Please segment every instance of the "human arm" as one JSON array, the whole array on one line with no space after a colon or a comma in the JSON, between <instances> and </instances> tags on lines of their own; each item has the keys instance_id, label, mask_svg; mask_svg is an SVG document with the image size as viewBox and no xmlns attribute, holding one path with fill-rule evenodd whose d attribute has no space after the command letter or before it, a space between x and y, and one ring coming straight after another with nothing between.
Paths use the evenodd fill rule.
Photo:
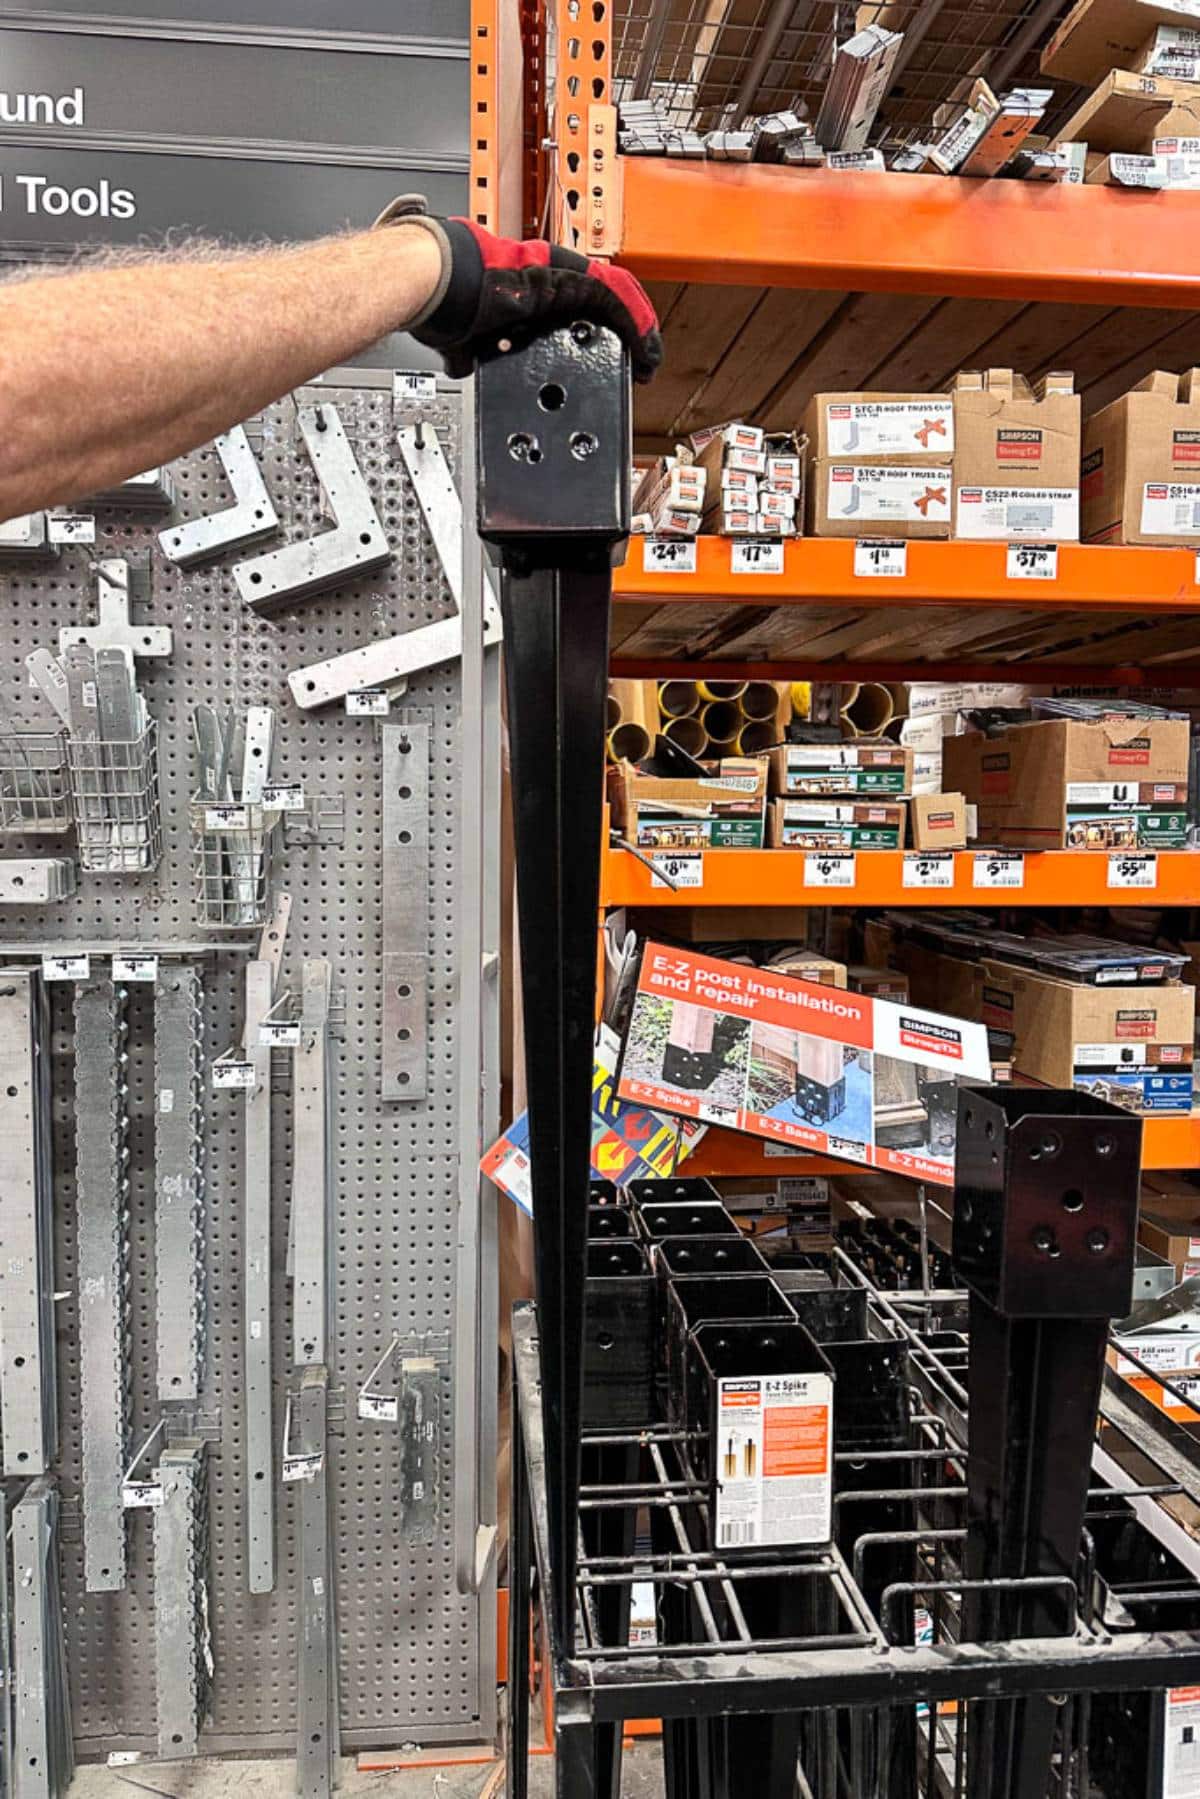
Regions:
<instances>
[{"instance_id":1,"label":"human arm","mask_svg":"<svg viewBox=\"0 0 1200 1799\"><path fill-rule=\"evenodd\" d=\"M546 242L503 240L462 219L427 219L420 200L409 195L385 211L379 229L282 249L238 253L200 244L178 253L150 253L63 275L32 277L0 288L0 520L110 488L144 468L159 466L195 448L331 366L352 358L390 331L408 327L442 355L452 375L466 375L480 346L507 331L544 330L581 314L610 325L628 342L636 377L649 380L662 353L653 307L633 277Z\"/></svg>"},{"instance_id":2,"label":"human arm","mask_svg":"<svg viewBox=\"0 0 1200 1799\"><path fill-rule=\"evenodd\" d=\"M346 361L422 312L436 291L442 269L438 246L427 230L407 226L328 239L297 247L244 253L167 255L0 286L0 520L104 490L144 468L162 465L209 440L331 366Z\"/></svg>"}]
</instances>

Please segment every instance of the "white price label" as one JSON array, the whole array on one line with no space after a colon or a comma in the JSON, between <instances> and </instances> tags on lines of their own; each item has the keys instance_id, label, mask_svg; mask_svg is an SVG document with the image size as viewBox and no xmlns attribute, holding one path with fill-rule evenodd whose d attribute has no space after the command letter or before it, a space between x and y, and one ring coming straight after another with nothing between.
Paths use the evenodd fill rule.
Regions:
<instances>
[{"instance_id":1,"label":"white price label","mask_svg":"<svg viewBox=\"0 0 1200 1799\"><path fill-rule=\"evenodd\" d=\"M695 574L697 567L697 546L694 538L660 538L647 536L643 542L643 569L645 573L656 572L682 574Z\"/></svg>"},{"instance_id":2,"label":"white price label","mask_svg":"<svg viewBox=\"0 0 1200 1799\"><path fill-rule=\"evenodd\" d=\"M262 792L262 805L268 809L282 811L300 811L304 809L305 799L303 788L299 782L264 785Z\"/></svg>"},{"instance_id":3,"label":"white price label","mask_svg":"<svg viewBox=\"0 0 1200 1799\"><path fill-rule=\"evenodd\" d=\"M242 1090L253 1089L255 1085L255 1072L252 1062L231 1061L215 1061L211 1068L213 1087L219 1090Z\"/></svg>"},{"instance_id":4,"label":"white price label","mask_svg":"<svg viewBox=\"0 0 1200 1799\"><path fill-rule=\"evenodd\" d=\"M86 955L68 956L58 956L48 955L42 957L42 976L45 981L75 981L88 979L90 974L90 957Z\"/></svg>"},{"instance_id":5,"label":"white price label","mask_svg":"<svg viewBox=\"0 0 1200 1799\"><path fill-rule=\"evenodd\" d=\"M1008 579L1056 580L1058 572L1058 545L1040 545L1009 543L1006 553L1006 575Z\"/></svg>"},{"instance_id":6,"label":"white price label","mask_svg":"<svg viewBox=\"0 0 1200 1799\"><path fill-rule=\"evenodd\" d=\"M399 1398L395 1395L385 1395L363 1392L358 1395L358 1415L361 1419L391 1422L397 1422L399 1417Z\"/></svg>"},{"instance_id":7,"label":"white price label","mask_svg":"<svg viewBox=\"0 0 1200 1799\"><path fill-rule=\"evenodd\" d=\"M951 888L954 882L954 855L952 851L925 853L906 853L903 860L902 884L904 888Z\"/></svg>"},{"instance_id":8,"label":"white price label","mask_svg":"<svg viewBox=\"0 0 1200 1799\"><path fill-rule=\"evenodd\" d=\"M230 805L220 805L205 808L205 829L210 831L231 830L247 830L249 826L249 814L246 806Z\"/></svg>"},{"instance_id":9,"label":"white price label","mask_svg":"<svg viewBox=\"0 0 1200 1799\"><path fill-rule=\"evenodd\" d=\"M907 543L903 541L878 541L862 540L855 543L853 572L856 577L872 577L905 578L907 570Z\"/></svg>"},{"instance_id":10,"label":"white price label","mask_svg":"<svg viewBox=\"0 0 1200 1799\"><path fill-rule=\"evenodd\" d=\"M1023 854L977 852L974 857L973 870L973 886L978 889L1020 889L1024 887L1025 859Z\"/></svg>"},{"instance_id":11,"label":"white price label","mask_svg":"<svg viewBox=\"0 0 1200 1799\"><path fill-rule=\"evenodd\" d=\"M112 975L115 983L155 983L158 975L159 958L155 955L149 955L133 953L125 954L114 953L112 964Z\"/></svg>"},{"instance_id":12,"label":"white price label","mask_svg":"<svg viewBox=\"0 0 1200 1799\"><path fill-rule=\"evenodd\" d=\"M436 376L430 373L415 371L401 371L394 375L394 392L399 397L408 399L415 398L435 398L437 393Z\"/></svg>"},{"instance_id":13,"label":"white price label","mask_svg":"<svg viewBox=\"0 0 1200 1799\"><path fill-rule=\"evenodd\" d=\"M143 1482L123 1482L121 1490L121 1501L124 1509L157 1509L163 1507L165 1496L164 1490L158 1480Z\"/></svg>"},{"instance_id":14,"label":"white price label","mask_svg":"<svg viewBox=\"0 0 1200 1799\"><path fill-rule=\"evenodd\" d=\"M785 566L785 547L782 539L734 539L731 546L731 573L737 575L765 574L770 575L783 575Z\"/></svg>"},{"instance_id":15,"label":"white price label","mask_svg":"<svg viewBox=\"0 0 1200 1799\"><path fill-rule=\"evenodd\" d=\"M1107 884L1109 888L1153 890L1157 887L1158 865L1156 853L1111 853L1108 858L1108 873Z\"/></svg>"},{"instance_id":16,"label":"white price label","mask_svg":"<svg viewBox=\"0 0 1200 1799\"><path fill-rule=\"evenodd\" d=\"M47 518L47 535L49 543L62 545L77 544L94 544L96 540L96 525L94 516L67 512L51 512Z\"/></svg>"},{"instance_id":17,"label":"white price label","mask_svg":"<svg viewBox=\"0 0 1200 1799\"><path fill-rule=\"evenodd\" d=\"M282 1466L282 1481L286 1483L304 1480L313 1480L322 1470L324 1463L324 1455L319 1453L311 1455L297 1455L285 1457Z\"/></svg>"},{"instance_id":18,"label":"white price label","mask_svg":"<svg viewBox=\"0 0 1200 1799\"><path fill-rule=\"evenodd\" d=\"M1200 585L1200 549L1195 553L1194 580L1197 585Z\"/></svg>"},{"instance_id":19,"label":"white price label","mask_svg":"<svg viewBox=\"0 0 1200 1799\"><path fill-rule=\"evenodd\" d=\"M298 1047L300 1043L301 1027L299 1022L278 1022L266 1021L259 1024L259 1041L261 1047Z\"/></svg>"},{"instance_id":20,"label":"white price label","mask_svg":"<svg viewBox=\"0 0 1200 1799\"><path fill-rule=\"evenodd\" d=\"M856 877L856 854L831 854L809 853L804 856L804 883L806 887L849 888L854 886Z\"/></svg>"},{"instance_id":21,"label":"white price label","mask_svg":"<svg viewBox=\"0 0 1200 1799\"><path fill-rule=\"evenodd\" d=\"M683 855L656 855L652 857L656 869L663 872L651 874L651 886L658 888L701 888L704 882L703 865L703 854L698 853Z\"/></svg>"},{"instance_id":22,"label":"white price label","mask_svg":"<svg viewBox=\"0 0 1200 1799\"><path fill-rule=\"evenodd\" d=\"M347 693L345 697L345 711L348 716L387 716L390 709L390 698L386 692L377 690L361 690Z\"/></svg>"}]
</instances>

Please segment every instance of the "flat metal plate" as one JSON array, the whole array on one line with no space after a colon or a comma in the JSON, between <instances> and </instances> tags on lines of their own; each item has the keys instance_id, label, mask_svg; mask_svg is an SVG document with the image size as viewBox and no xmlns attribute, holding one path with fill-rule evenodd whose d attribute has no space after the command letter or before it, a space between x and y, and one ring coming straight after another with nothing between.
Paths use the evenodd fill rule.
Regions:
<instances>
[{"instance_id":1,"label":"flat metal plate","mask_svg":"<svg viewBox=\"0 0 1200 1799\"><path fill-rule=\"evenodd\" d=\"M383 941L383 1027L381 1045L381 1088L384 1101L424 1100L426 1089L428 986L429 867L428 840L431 721L428 712L407 710L394 721L381 726L383 764L382 879Z\"/></svg>"},{"instance_id":2,"label":"flat metal plate","mask_svg":"<svg viewBox=\"0 0 1200 1799\"><path fill-rule=\"evenodd\" d=\"M412 676L408 702L431 713L428 1085L424 1105L385 1105L378 1089L382 1019L380 862L382 757L374 720L300 713L287 694L289 669L451 617L453 605L394 442L391 390L329 385L298 397L334 402L395 553L385 570L264 621L241 605L228 559L186 572L170 565L156 544L164 519L116 511L100 518L96 553L152 561L153 621L175 631L172 657L138 666L139 687L160 727L165 855L154 874L85 877L75 898L54 908L5 908L3 937L136 946L137 936L194 947L199 941L186 814L195 776L190 713L201 696L219 708L270 703L278 717L272 776L345 801L345 842L287 849L279 883L293 898L279 987L298 993L304 958L329 955L344 1008L335 1021L333 1137L337 1175L331 1383L355 1391L397 1330L452 1327L458 1179L458 946L462 940L459 675L457 664ZM343 1739L352 1748L471 1738L491 1675L494 1630L480 1630L481 1606L457 1591L452 1548L452 1432L444 1430L438 1532L429 1546L406 1542L395 1498L395 1443L390 1433L348 1415L331 1453ZM203 1121L208 1211L204 1252L210 1336L202 1405L221 1419L209 1466L216 1677L202 1750L295 1754L298 1504L293 1487L277 1488L277 1583L273 1593L251 1594L246 1554L245 1372L242 1361L242 1167L246 1100L205 1086ZM81 1539L64 1546L65 1610L80 1751L156 1750L151 1526L140 1517L130 1526L128 1589L118 1596L85 1593ZM155 1375L152 989L132 987L129 1002L132 1441L141 1443L159 1417ZM21 723L46 727L55 715L29 684L22 658L83 617L95 591L87 550L66 546L57 565L0 565L0 588L9 652L0 675L0 698ZM59 1332L65 1345L78 1342L71 993L56 990L54 1083L59 1161L56 1211ZM249 431L288 538L315 535L328 525L290 401L269 409ZM283 1270L294 1150L288 1068L279 1051L272 1098L273 1394L279 1422L292 1359L290 1300ZM223 953L202 963L206 1048L213 1056L243 1038L245 956ZM229 491L212 447L173 465L180 521L220 509ZM79 1368L69 1354L61 1363L62 1475L67 1492L81 1485ZM454 468L458 464L458 397L444 383L427 407ZM453 1379L444 1374L442 1418L453 1417ZM12 839L9 854L38 854L30 840Z\"/></svg>"}]
</instances>

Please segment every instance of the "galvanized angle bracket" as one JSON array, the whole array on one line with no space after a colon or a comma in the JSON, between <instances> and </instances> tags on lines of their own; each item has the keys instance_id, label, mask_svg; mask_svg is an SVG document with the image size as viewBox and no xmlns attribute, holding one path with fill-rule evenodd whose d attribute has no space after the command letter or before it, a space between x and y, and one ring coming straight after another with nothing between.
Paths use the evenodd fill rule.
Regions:
<instances>
[{"instance_id":1,"label":"galvanized angle bracket","mask_svg":"<svg viewBox=\"0 0 1200 1799\"><path fill-rule=\"evenodd\" d=\"M214 446L236 500L232 507L159 532L159 544L168 558L181 568L190 568L227 551L245 549L278 532L279 518L265 486L259 464L242 425L214 438Z\"/></svg>"},{"instance_id":2,"label":"galvanized angle bracket","mask_svg":"<svg viewBox=\"0 0 1200 1799\"><path fill-rule=\"evenodd\" d=\"M462 504L434 428L419 423L400 427L396 438L456 610L451 616L292 672L287 680L298 706L309 711L344 699L347 694L361 690L393 688L415 673L459 659L462 653ZM483 596L483 641L485 649L500 644L502 632L499 610L486 577Z\"/></svg>"},{"instance_id":3,"label":"galvanized angle bracket","mask_svg":"<svg viewBox=\"0 0 1200 1799\"><path fill-rule=\"evenodd\" d=\"M334 406L324 403L297 408L298 426L317 475L326 504L336 523L333 530L235 565L232 573L243 601L257 611L309 597L376 570L390 561L391 549L368 488Z\"/></svg>"}]
</instances>

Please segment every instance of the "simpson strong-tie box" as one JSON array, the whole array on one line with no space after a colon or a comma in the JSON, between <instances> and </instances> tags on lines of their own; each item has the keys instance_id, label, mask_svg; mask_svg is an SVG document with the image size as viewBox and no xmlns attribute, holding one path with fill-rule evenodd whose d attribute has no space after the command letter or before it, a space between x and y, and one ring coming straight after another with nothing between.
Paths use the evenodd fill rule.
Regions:
<instances>
[{"instance_id":1,"label":"simpson strong-tie box","mask_svg":"<svg viewBox=\"0 0 1200 1799\"><path fill-rule=\"evenodd\" d=\"M1084 537L1097 542L1165 545L1200 541L1200 372L1191 369L1182 375L1157 370L1086 421L1083 438L1082 491Z\"/></svg>"},{"instance_id":2,"label":"simpson strong-tie box","mask_svg":"<svg viewBox=\"0 0 1200 1799\"><path fill-rule=\"evenodd\" d=\"M1035 388L1010 370L963 371L955 378L954 535L960 538L1055 542L1073 541L1079 537L1079 472L1082 408L1070 373L1051 373Z\"/></svg>"}]
</instances>

